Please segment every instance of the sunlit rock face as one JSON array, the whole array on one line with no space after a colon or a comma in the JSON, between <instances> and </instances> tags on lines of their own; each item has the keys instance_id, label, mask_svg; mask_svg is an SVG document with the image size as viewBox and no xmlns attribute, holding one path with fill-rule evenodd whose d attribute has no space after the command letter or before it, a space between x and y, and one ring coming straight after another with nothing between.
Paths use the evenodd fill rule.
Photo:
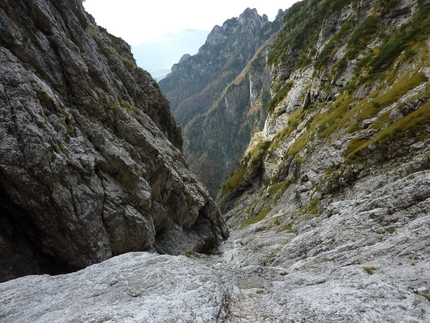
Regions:
<instances>
[{"instance_id":1,"label":"sunlit rock face","mask_svg":"<svg viewBox=\"0 0 430 323\"><path fill-rule=\"evenodd\" d=\"M0 279L3 280L29 273L60 272L81 268L125 252L137 250L151 250L163 253L179 254L191 250L198 252L210 252L227 234L227 229L220 217L219 211L204 187L189 169L181 152L182 142L181 131L170 111L168 102L151 76L136 66L128 44L97 26L91 16L84 12L81 1L0 1L0 200Z\"/></svg>"}]
</instances>

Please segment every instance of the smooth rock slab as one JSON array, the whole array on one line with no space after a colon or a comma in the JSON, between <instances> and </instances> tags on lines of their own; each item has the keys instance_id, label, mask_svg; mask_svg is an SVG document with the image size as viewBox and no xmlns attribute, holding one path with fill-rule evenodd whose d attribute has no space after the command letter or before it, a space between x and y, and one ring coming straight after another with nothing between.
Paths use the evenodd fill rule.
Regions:
<instances>
[{"instance_id":1,"label":"smooth rock slab","mask_svg":"<svg viewBox=\"0 0 430 323\"><path fill-rule=\"evenodd\" d=\"M212 322L222 321L226 316L227 293L221 284L217 274L213 269L184 256L163 256L147 253L128 253L86 268L78 272L60 276L28 276L0 284L0 322L28 323L79 322Z\"/></svg>"}]
</instances>

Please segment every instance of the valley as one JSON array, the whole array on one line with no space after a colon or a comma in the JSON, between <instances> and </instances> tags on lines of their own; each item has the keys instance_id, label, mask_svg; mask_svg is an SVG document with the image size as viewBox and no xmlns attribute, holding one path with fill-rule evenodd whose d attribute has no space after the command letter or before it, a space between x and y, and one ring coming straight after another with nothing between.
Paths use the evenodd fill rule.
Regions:
<instances>
[{"instance_id":1,"label":"valley","mask_svg":"<svg viewBox=\"0 0 430 323\"><path fill-rule=\"evenodd\" d=\"M303 0L284 11L272 23L251 8L212 30L198 53L174 65L171 74L158 83L136 65L128 44L100 29L83 11L81 1L29 1L31 10L17 1L0 2L1 11L0 66L0 189L0 322L219 322L230 323L263 322L289 323L296 322L430 322L430 20L430 0Z\"/></svg>"}]
</instances>

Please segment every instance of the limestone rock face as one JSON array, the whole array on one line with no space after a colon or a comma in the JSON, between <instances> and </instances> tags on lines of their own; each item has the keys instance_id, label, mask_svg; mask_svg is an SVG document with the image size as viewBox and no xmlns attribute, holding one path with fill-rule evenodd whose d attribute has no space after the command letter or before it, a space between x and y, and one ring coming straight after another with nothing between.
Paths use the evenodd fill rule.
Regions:
<instances>
[{"instance_id":1,"label":"limestone rock face","mask_svg":"<svg viewBox=\"0 0 430 323\"><path fill-rule=\"evenodd\" d=\"M188 251L207 252L228 234L214 203L203 186L189 169L181 152L182 140L180 128L171 113L167 101L156 83L147 73L136 66L128 44L97 26L91 17L85 13L81 1L11 1L0 1L0 236L0 279L3 280L29 273L60 272L81 268L128 251L147 250L177 254Z\"/></svg>"},{"instance_id":2,"label":"limestone rock face","mask_svg":"<svg viewBox=\"0 0 430 323\"><path fill-rule=\"evenodd\" d=\"M255 135L236 171L225 184L219 196L220 206L233 226L261 215L270 209L269 215L277 216L282 208L283 212L320 214L333 200L341 200L355 195L354 184L369 177L404 169L427 170L429 127L428 111L430 94L428 83L430 75L428 60L429 35L428 28L429 3L425 1L402 1L386 3L371 1L360 2L346 1L340 6L319 1L306 1L295 4L284 17L285 24L268 59L272 74L270 110L263 130ZM403 170L400 177L410 174Z\"/></svg>"}]
</instances>

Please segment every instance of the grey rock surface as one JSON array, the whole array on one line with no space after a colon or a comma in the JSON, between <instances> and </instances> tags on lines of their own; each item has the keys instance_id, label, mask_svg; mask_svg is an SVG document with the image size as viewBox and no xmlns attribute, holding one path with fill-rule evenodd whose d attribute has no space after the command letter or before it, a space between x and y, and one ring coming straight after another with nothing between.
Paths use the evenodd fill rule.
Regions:
<instances>
[{"instance_id":1,"label":"grey rock surface","mask_svg":"<svg viewBox=\"0 0 430 323\"><path fill-rule=\"evenodd\" d=\"M371 184L368 180L357 186L354 196L347 200L334 201L328 205L322 216L304 214L299 218L284 217L282 211L270 213L262 221L233 231L232 239L227 242L230 246L223 256L227 263L235 264L236 293L232 296L231 306L234 310L232 322L425 322L430 320L429 292L430 288L430 265L427 260L430 255L430 196L428 188L430 183L430 171L423 171L382 185L371 192L367 191Z\"/></svg>"},{"instance_id":2,"label":"grey rock surface","mask_svg":"<svg viewBox=\"0 0 430 323\"><path fill-rule=\"evenodd\" d=\"M75 273L51 277L46 275L26 277L0 284L0 321L20 323L29 322L54 322L63 323L70 322L217 322L226 317L227 294L217 272L208 266L182 256L177 257L156 255L147 253L128 253L89 267ZM35 287L28 290L29 285Z\"/></svg>"},{"instance_id":3,"label":"grey rock surface","mask_svg":"<svg viewBox=\"0 0 430 323\"><path fill-rule=\"evenodd\" d=\"M232 237L222 244L220 255L161 256L145 253L132 253L115 257L72 274L53 276L28 276L0 284L0 322L165 322L357 322L411 322L422 323L430 321L430 264L427 260L430 256L430 171L421 171L383 185L373 191L347 200L331 202L323 216L311 218L307 215L295 221L294 230L278 230L287 223L274 224L279 213L270 214L262 221L232 232ZM363 192L368 188L369 182L364 182L355 189ZM391 205L391 211L387 213L386 205Z\"/></svg>"},{"instance_id":4,"label":"grey rock surface","mask_svg":"<svg viewBox=\"0 0 430 323\"><path fill-rule=\"evenodd\" d=\"M78 269L128 251L153 250L163 253L181 254L187 251L208 252L229 234L215 204L204 187L190 170L183 156L181 131L169 108L168 102L155 82L148 73L137 67L131 54L129 45L97 26L91 16L86 14L80 1L0 1L0 224L0 281L25 274L50 272L54 273Z\"/></svg>"}]
</instances>

